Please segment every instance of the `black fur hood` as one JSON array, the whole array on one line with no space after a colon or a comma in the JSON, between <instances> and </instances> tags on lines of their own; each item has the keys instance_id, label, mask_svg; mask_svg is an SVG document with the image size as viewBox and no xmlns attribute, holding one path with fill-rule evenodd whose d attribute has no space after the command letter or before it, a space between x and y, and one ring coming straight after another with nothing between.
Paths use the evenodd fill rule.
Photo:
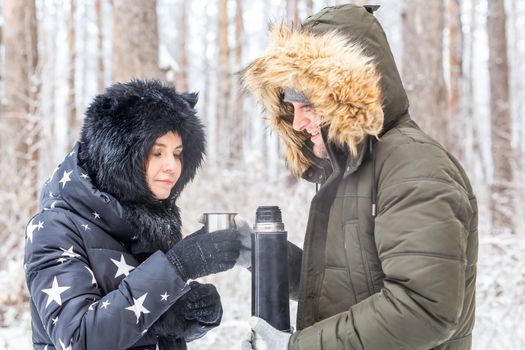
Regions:
<instances>
[{"instance_id":1,"label":"black fur hood","mask_svg":"<svg viewBox=\"0 0 525 350\"><path fill-rule=\"evenodd\" d=\"M113 196L121 203L125 210L125 216L134 229L137 240L131 248L133 254L146 256L158 249L165 251L182 238L180 213L175 201L179 194L187 183L192 180L202 162L205 148L205 137L202 123L196 115L194 107L197 102L197 93L177 93L174 88L155 80L135 80L128 83L121 83L110 86L104 93L96 97L87 110L81 134L79 158L81 165L88 173L96 188ZM178 133L182 139L183 146L181 175L168 198L161 200L156 199L146 183L145 163L150 150L157 138L170 131Z\"/></svg>"},{"instance_id":2,"label":"black fur hood","mask_svg":"<svg viewBox=\"0 0 525 350\"><path fill-rule=\"evenodd\" d=\"M81 134L79 159L82 165L88 172L98 189L112 195L125 205L141 204L151 207L172 207L178 195L187 183L192 180L202 162L205 150L205 137L202 123L197 116L194 108L198 98L196 93L179 93L172 87L155 80L135 80L128 83L120 83L112 85L102 94L97 96L87 109ZM147 185L145 175L145 162L149 151L157 138L170 131L176 132L181 136L183 144L182 165L182 173L168 198L162 201L156 200Z\"/></svg>"}]
</instances>

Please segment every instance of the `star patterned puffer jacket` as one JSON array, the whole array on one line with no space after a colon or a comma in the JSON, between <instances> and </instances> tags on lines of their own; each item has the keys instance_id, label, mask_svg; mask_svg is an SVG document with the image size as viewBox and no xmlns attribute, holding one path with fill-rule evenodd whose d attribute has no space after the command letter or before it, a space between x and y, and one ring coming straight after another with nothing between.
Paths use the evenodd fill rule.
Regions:
<instances>
[{"instance_id":1,"label":"star patterned puffer jacket","mask_svg":"<svg viewBox=\"0 0 525 350\"><path fill-rule=\"evenodd\" d=\"M205 146L204 128L194 109L198 94L176 92L174 88L155 80L135 80L130 82L114 84L95 98L86 111L79 143L55 170L41 191L41 211L30 220L26 230L25 269L26 283L31 296L30 303L34 349L104 350L137 349L186 350L186 342L200 337L219 324L203 325L194 320L178 319L179 315L171 309L165 314L190 288L163 254L182 238L180 214L175 201L185 185L192 180L203 159ZM144 165L148 154L156 139L168 132L176 132L182 137L184 147L182 174L167 199L156 200L146 184ZM158 337L155 333L160 327L169 328L169 332ZM182 325L172 330L172 321Z\"/></svg>"},{"instance_id":2,"label":"star patterned puffer jacket","mask_svg":"<svg viewBox=\"0 0 525 350\"><path fill-rule=\"evenodd\" d=\"M30 306L32 315L33 341L35 349L149 349L155 349L157 338L148 332L148 328L189 289L162 251L156 252L140 264L128 250L125 243L133 241L134 231L125 218L123 206L109 194L97 190L84 169L77 162L78 145L56 170L42 191L41 204L44 209L30 221L26 231L25 267L27 284L31 295Z\"/></svg>"}]
</instances>

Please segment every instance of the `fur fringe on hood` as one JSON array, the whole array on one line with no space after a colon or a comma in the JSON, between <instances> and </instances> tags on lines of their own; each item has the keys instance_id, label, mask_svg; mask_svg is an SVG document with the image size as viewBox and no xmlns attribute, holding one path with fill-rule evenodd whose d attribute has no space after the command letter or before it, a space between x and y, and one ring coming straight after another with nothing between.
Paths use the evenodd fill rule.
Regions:
<instances>
[{"instance_id":1,"label":"fur fringe on hood","mask_svg":"<svg viewBox=\"0 0 525 350\"><path fill-rule=\"evenodd\" d=\"M273 129L277 131L284 142L288 163L293 173L299 176L315 162L312 152L305 152L305 146L311 150L312 145L307 132L298 132L293 129L293 106L283 101L283 88L287 87L302 92L308 99L318 115L322 116L324 126L328 127L328 140L347 149L355 156L358 152L358 145L369 135L377 136L381 132L384 120L380 82L380 75L372 58L366 55L360 45L350 42L348 37L335 31L320 34L316 34L304 29L282 26L271 28L267 52L244 70L243 79L246 87L262 105Z\"/></svg>"}]
</instances>

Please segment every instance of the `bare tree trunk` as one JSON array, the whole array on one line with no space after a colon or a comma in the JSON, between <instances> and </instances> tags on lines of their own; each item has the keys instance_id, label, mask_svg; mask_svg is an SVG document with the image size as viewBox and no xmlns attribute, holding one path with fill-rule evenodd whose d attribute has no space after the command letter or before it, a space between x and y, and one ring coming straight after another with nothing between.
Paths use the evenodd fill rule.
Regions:
<instances>
[{"instance_id":1,"label":"bare tree trunk","mask_svg":"<svg viewBox=\"0 0 525 350\"><path fill-rule=\"evenodd\" d=\"M68 20L68 33L67 37L69 57L68 78L68 95L67 104L68 126L68 149L71 149L77 138L77 134L80 127L79 121L77 117L75 84L76 78L76 33L76 0L69 0L69 6L70 4Z\"/></svg>"},{"instance_id":2,"label":"bare tree trunk","mask_svg":"<svg viewBox=\"0 0 525 350\"><path fill-rule=\"evenodd\" d=\"M514 229L513 214L514 210L513 187L513 151L511 141L511 123L509 89L509 73L507 52L506 19L504 7L504 0L490 0L488 4L487 27L489 43L489 65L490 87L491 128L492 155L494 168L493 179L491 185L492 198L491 205L493 232L499 232Z\"/></svg>"},{"instance_id":3,"label":"bare tree trunk","mask_svg":"<svg viewBox=\"0 0 525 350\"><path fill-rule=\"evenodd\" d=\"M3 29L4 21L0 21L0 48L4 47L3 46ZM3 72L1 68L0 71L0 84L3 83L4 78L2 74ZM3 59L3 55L0 55L0 67L3 67L4 65ZM1 89L0 92L0 96L3 95L3 91ZM1 6L0 9L1 11Z\"/></svg>"},{"instance_id":4,"label":"bare tree trunk","mask_svg":"<svg viewBox=\"0 0 525 350\"><path fill-rule=\"evenodd\" d=\"M79 127L75 135L75 139L78 140L80 132L80 126L83 120L83 112L82 114L83 107L89 104L91 97L88 93L89 83L91 76L90 64L88 62L92 61L91 51L89 50L91 38L88 31L91 21L90 14L90 10L94 8L92 2L81 2L81 13L80 17L81 23L81 36L82 48L80 54L82 62L81 81L79 99L77 96L77 105L80 105L81 112L77 114L77 119L79 123ZM76 83L78 86L78 81Z\"/></svg>"},{"instance_id":5,"label":"bare tree trunk","mask_svg":"<svg viewBox=\"0 0 525 350\"><path fill-rule=\"evenodd\" d=\"M443 0L431 0L427 1L407 0L406 8L402 15L403 23L403 75L411 105L410 112L415 121L422 126L422 129L430 134L440 142L446 145L447 139L447 125L448 119L447 115L449 110L447 103L448 98L444 79L443 62L443 45L444 11ZM406 9L410 9L408 14Z\"/></svg>"},{"instance_id":6,"label":"bare tree trunk","mask_svg":"<svg viewBox=\"0 0 525 350\"><path fill-rule=\"evenodd\" d=\"M38 53L37 48L37 32L36 9L34 0L5 0L4 5L4 13L5 27L4 31L5 53L5 103L3 108L8 121L7 127L8 133L2 138L6 146L14 149L8 153L9 157L13 157L14 165L13 171L19 169L27 173L17 175L8 181L16 181L19 175L22 182L7 187L6 191L17 190L29 192L28 202L32 211L36 210L37 204L37 169L38 153L36 147L39 135L39 123L35 116L39 86L37 76ZM3 172L8 173L4 167Z\"/></svg>"},{"instance_id":7,"label":"bare tree trunk","mask_svg":"<svg viewBox=\"0 0 525 350\"><path fill-rule=\"evenodd\" d=\"M244 29L243 28L242 4L243 0L236 0L235 25L235 76L235 98L233 102L234 108L232 112L233 119L232 124L232 132L230 154L230 160L243 159L243 136L245 135L244 130L244 111L243 90L239 72L242 68L242 42Z\"/></svg>"},{"instance_id":8,"label":"bare tree trunk","mask_svg":"<svg viewBox=\"0 0 525 350\"><path fill-rule=\"evenodd\" d=\"M522 78L525 74L523 63L523 57L525 57L525 47L523 47L521 39L525 33L522 23L524 13L518 5L519 1L522 5L523 2L516 0L510 0L508 31L509 53L509 69L510 67L509 77L511 78L510 87L511 112L513 125L512 130L514 134L513 141L515 146L514 153L515 158L518 160L515 165L513 176L514 184L516 184L516 191L514 197L516 205L515 213L521 213L525 212L525 203L520 198L525 198L525 147L522 141L515 142L516 140L525 140L525 123L524 119L525 111L525 103L522 97L525 93L525 83ZM516 215L514 224L516 232L525 233L525 215Z\"/></svg>"},{"instance_id":9,"label":"bare tree trunk","mask_svg":"<svg viewBox=\"0 0 525 350\"><path fill-rule=\"evenodd\" d=\"M203 48L202 62L203 62L204 85L200 100L201 102L202 114L202 118L208 127L211 123L208 112L209 108L210 78L210 63L208 57L208 52L210 48L208 37L208 35L210 28L210 17L206 11L206 21L204 33L202 38ZM208 129L208 132L211 133L211 130Z\"/></svg>"},{"instance_id":10,"label":"bare tree trunk","mask_svg":"<svg viewBox=\"0 0 525 350\"><path fill-rule=\"evenodd\" d=\"M3 5L3 16L5 25L3 31L5 50L5 87L3 104L0 108L1 117L0 122L0 164L2 169L0 173L0 207L4 209L0 216L0 238L3 250L8 253L0 263L0 269L6 262L14 260L21 265L23 256L24 228L27 222L37 209L38 151L41 126L37 117L39 82L37 71L38 56L37 47L37 30L36 9L34 0L4 0ZM16 281L11 281L8 290L0 296L0 324L3 323L3 314L14 306L23 304L27 299L23 277ZM24 275L20 267L20 276Z\"/></svg>"},{"instance_id":11,"label":"bare tree trunk","mask_svg":"<svg viewBox=\"0 0 525 350\"><path fill-rule=\"evenodd\" d=\"M97 89L99 93L103 92L105 84L104 73L105 73L104 56L104 36L103 21L102 0L96 0L95 5L96 16L97 36L97 49L98 53L97 64L98 69L97 72Z\"/></svg>"},{"instance_id":12,"label":"bare tree trunk","mask_svg":"<svg viewBox=\"0 0 525 350\"><path fill-rule=\"evenodd\" d=\"M217 102L217 131L216 138L218 151L216 156L220 157L229 154L228 140L230 139L225 136L229 133L230 124L228 122L229 114L229 106L231 85L230 80L230 59L229 52L230 50L228 38L228 17L227 0L220 0L219 5L219 26L218 30L219 52L218 82L219 88Z\"/></svg>"},{"instance_id":13,"label":"bare tree trunk","mask_svg":"<svg viewBox=\"0 0 525 350\"><path fill-rule=\"evenodd\" d=\"M307 16L309 16L313 14L313 0L306 0L306 12Z\"/></svg>"},{"instance_id":14,"label":"bare tree trunk","mask_svg":"<svg viewBox=\"0 0 525 350\"><path fill-rule=\"evenodd\" d=\"M473 60L475 56L475 50L476 46L475 33L477 30L477 23L476 8L478 0L472 0L469 15L470 19L468 55L468 65L466 71L468 75L466 78L467 82L466 92L467 106L467 131L472 143L470 147L466 147L467 150L472 149L471 155L466 154L468 168L475 169L479 165L479 178L475 179L480 183L484 183L487 177L486 175L487 171L483 165L483 160L481 148L481 137L479 133L479 129L476 125L474 106L475 105L474 82L475 77Z\"/></svg>"},{"instance_id":15,"label":"bare tree trunk","mask_svg":"<svg viewBox=\"0 0 525 350\"><path fill-rule=\"evenodd\" d=\"M178 90L183 91L188 91L189 87L188 80L188 72L189 68L188 55L187 43L188 37L188 23L187 19L188 15L188 0L181 0L181 13L179 19L179 38L180 38L178 47L179 57L178 63L179 69L175 83Z\"/></svg>"},{"instance_id":16,"label":"bare tree trunk","mask_svg":"<svg viewBox=\"0 0 525 350\"><path fill-rule=\"evenodd\" d=\"M288 0L286 1L287 7L286 6L287 12L287 17L294 25L298 25L300 23L299 12L298 0Z\"/></svg>"},{"instance_id":17,"label":"bare tree trunk","mask_svg":"<svg viewBox=\"0 0 525 350\"><path fill-rule=\"evenodd\" d=\"M460 92L464 82L463 65L463 37L460 7L460 0L449 0L448 9L449 45L450 87L449 95L450 119L448 130L447 144L450 148L449 151L461 160L465 159L463 143L464 125L462 118L461 101L465 99Z\"/></svg>"},{"instance_id":18,"label":"bare tree trunk","mask_svg":"<svg viewBox=\"0 0 525 350\"><path fill-rule=\"evenodd\" d=\"M158 36L156 6L156 0L113 0L113 40L112 65L113 75L112 80L118 82L123 82L128 81L133 78L164 78L158 63Z\"/></svg>"}]
</instances>

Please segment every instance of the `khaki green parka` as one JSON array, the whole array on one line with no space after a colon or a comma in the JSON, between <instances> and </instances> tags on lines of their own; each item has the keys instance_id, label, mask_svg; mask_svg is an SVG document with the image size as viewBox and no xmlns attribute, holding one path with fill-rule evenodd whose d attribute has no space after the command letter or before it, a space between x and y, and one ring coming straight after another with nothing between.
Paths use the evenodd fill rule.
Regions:
<instances>
[{"instance_id":1,"label":"khaki green parka","mask_svg":"<svg viewBox=\"0 0 525 350\"><path fill-rule=\"evenodd\" d=\"M276 27L271 30L267 52L244 71L244 81L249 91L262 103L271 124L283 141L289 166L294 173L322 185L312 201L306 231L298 286L291 285L291 293L298 299L297 331L292 335L289 350L377 349L470 349L474 323L476 268L478 243L476 199L468 179L460 164L436 141L423 132L409 116L409 103L383 30L372 13L375 8L344 5L325 9L304 21L302 28ZM293 107L283 101L283 86L303 92L318 115L325 117L322 133L330 157L329 161L315 158L308 133L292 130Z\"/></svg>"}]
</instances>

